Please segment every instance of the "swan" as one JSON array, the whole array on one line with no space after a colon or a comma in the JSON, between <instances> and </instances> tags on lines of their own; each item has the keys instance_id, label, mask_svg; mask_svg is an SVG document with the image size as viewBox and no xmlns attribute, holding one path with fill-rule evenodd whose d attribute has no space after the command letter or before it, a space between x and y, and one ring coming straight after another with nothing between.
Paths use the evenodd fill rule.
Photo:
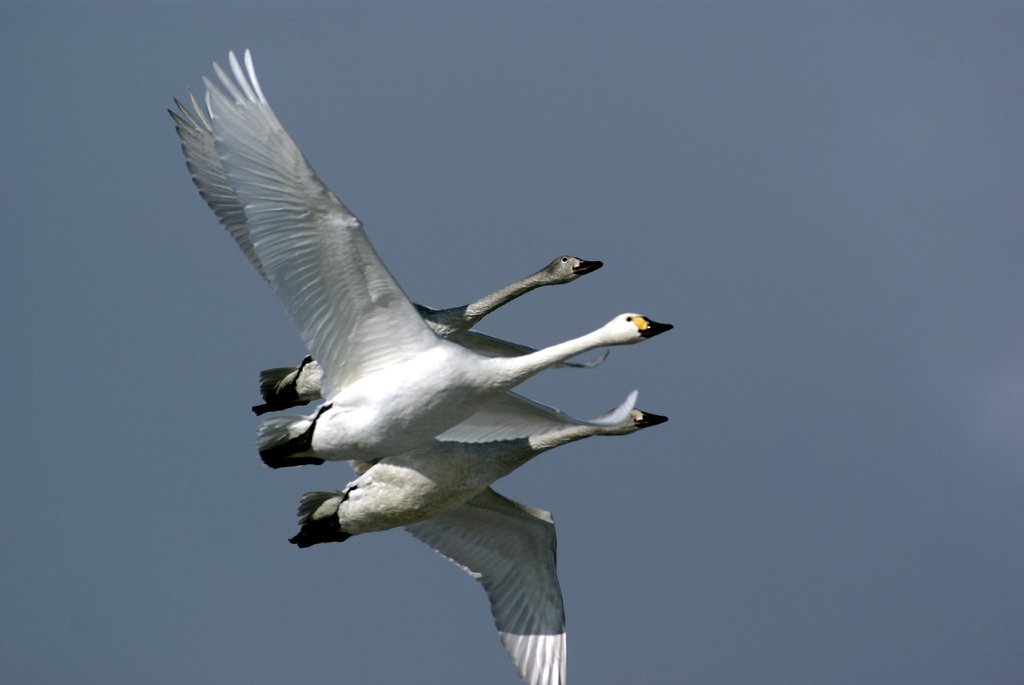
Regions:
<instances>
[{"instance_id":1,"label":"swan","mask_svg":"<svg viewBox=\"0 0 1024 685\"><path fill-rule=\"evenodd\" d=\"M621 314L599 329L577 338L517 357L485 357L435 334L400 288L371 246L360 221L324 186L270 108L258 82L250 53L244 52L245 69L232 52L228 56L233 79L217 64L213 65L221 87L204 78L207 109L213 134L213 151L221 163L199 169L189 160L193 176L220 167L224 186L209 178L209 193L230 192L237 204L207 200L216 213L242 210L242 216L219 216L255 268L269 281L310 352L322 367L322 393L326 400L311 416L266 418L257 432L260 455L269 466L283 466L337 459L376 460L415 448L470 416L476 407L545 369L593 348L637 343L672 328L636 313Z\"/></svg>"},{"instance_id":2,"label":"swan","mask_svg":"<svg viewBox=\"0 0 1024 685\"><path fill-rule=\"evenodd\" d=\"M514 356L532 352L533 348L503 340L470 330L486 315L526 293L539 287L569 283L602 267L604 262L596 260L584 260L574 256L564 255L554 259L543 268L467 305L446 309L436 309L413 303L433 332L486 356ZM251 408L256 415L303 405L321 398L321 385L322 369L309 354L295 367L277 367L260 371L260 390L264 403ZM588 367L601 362L604 356L586 363L562 362L563 366ZM178 107L185 109L179 101Z\"/></svg>"},{"instance_id":3,"label":"swan","mask_svg":"<svg viewBox=\"0 0 1024 685\"><path fill-rule=\"evenodd\" d=\"M359 476L339 492L307 492L299 506L300 531L290 541L300 547L344 540L353 535L400 526L472 575L486 589L499 635L521 678L531 685L564 683L566 670L564 614L555 563L555 530L550 513L520 504L497 494L489 485L546 450L594 435L623 435L664 422L667 418L635 409L635 390L618 408L589 422L580 422L509 392L499 405L450 430L446 439L439 438L416 450L371 464L355 463ZM524 438L476 442L458 441L494 436L525 423L532 432Z\"/></svg>"},{"instance_id":4,"label":"swan","mask_svg":"<svg viewBox=\"0 0 1024 685\"><path fill-rule=\"evenodd\" d=\"M190 90L188 95L191 109L175 97L178 112L168 111L176 125L187 167L200 194L261 276L267 278L250 238L243 207L232 189L215 147L211 111L201 105ZM487 356L514 356L532 352L532 348L469 330L485 316L514 299L538 287L568 283L603 266L603 262L564 255L550 262L546 267L507 286L464 306L440 310L413 303L434 332ZM256 415L303 405L321 398L322 368L308 354L297 367L277 367L260 371L260 391L265 403L251 407ZM578 364L563 361L562 366L590 367L603 361L603 356L590 362Z\"/></svg>"},{"instance_id":5,"label":"swan","mask_svg":"<svg viewBox=\"0 0 1024 685\"><path fill-rule=\"evenodd\" d=\"M272 468L317 464L337 460L375 460L416 447L472 414L477 406L498 396L544 369L594 348L637 343L671 329L673 325L660 323L638 314L625 312L590 333L519 357L483 357L455 343L435 337L435 346L406 362L399 362L359 378L341 390L309 416L283 416L264 419L258 430L257 442L261 459Z\"/></svg>"}]
</instances>

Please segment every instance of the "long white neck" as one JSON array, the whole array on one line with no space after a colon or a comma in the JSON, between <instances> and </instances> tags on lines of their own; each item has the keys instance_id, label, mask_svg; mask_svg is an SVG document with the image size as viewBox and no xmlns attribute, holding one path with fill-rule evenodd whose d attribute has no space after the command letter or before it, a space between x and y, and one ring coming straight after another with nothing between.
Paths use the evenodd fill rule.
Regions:
<instances>
[{"instance_id":1,"label":"long white neck","mask_svg":"<svg viewBox=\"0 0 1024 685\"><path fill-rule=\"evenodd\" d=\"M504 388L510 388L540 372L581 353L600 347L618 343L608 339L600 328L582 336L520 356L504 358L490 358L485 361L493 368L497 386Z\"/></svg>"},{"instance_id":2,"label":"long white neck","mask_svg":"<svg viewBox=\"0 0 1024 685\"><path fill-rule=\"evenodd\" d=\"M535 455L547 450L585 438L597 435L615 435L624 433L622 425L606 426L580 425L573 425L533 435L528 438L530 445Z\"/></svg>"},{"instance_id":3,"label":"long white neck","mask_svg":"<svg viewBox=\"0 0 1024 685\"><path fill-rule=\"evenodd\" d=\"M463 462L474 480L488 484L510 473L543 452L565 444L596 435L614 435L626 432L622 426L569 425L524 438L479 443L441 442L434 443L439 451L443 450L448 464Z\"/></svg>"}]
</instances>

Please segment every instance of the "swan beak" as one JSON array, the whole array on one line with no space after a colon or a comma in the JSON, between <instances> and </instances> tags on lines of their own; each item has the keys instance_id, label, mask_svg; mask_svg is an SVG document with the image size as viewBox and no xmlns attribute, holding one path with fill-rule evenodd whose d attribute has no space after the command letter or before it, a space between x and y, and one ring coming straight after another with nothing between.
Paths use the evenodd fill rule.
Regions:
<instances>
[{"instance_id":1,"label":"swan beak","mask_svg":"<svg viewBox=\"0 0 1024 685\"><path fill-rule=\"evenodd\" d=\"M578 276L587 274L600 268L603 266L603 262L597 260L589 261L580 259L578 264L574 266L572 270L574 275Z\"/></svg>"},{"instance_id":2,"label":"swan beak","mask_svg":"<svg viewBox=\"0 0 1024 685\"><path fill-rule=\"evenodd\" d=\"M651 413L645 412L641 410L637 410L641 415L635 419L635 425L639 428L644 428L660 424L668 421L668 417Z\"/></svg>"},{"instance_id":3,"label":"swan beak","mask_svg":"<svg viewBox=\"0 0 1024 685\"><path fill-rule=\"evenodd\" d=\"M659 334L672 329L674 325L656 322L642 316L635 316L630 319L637 327L642 338L648 338L653 337Z\"/></svg>"}]
</instances>

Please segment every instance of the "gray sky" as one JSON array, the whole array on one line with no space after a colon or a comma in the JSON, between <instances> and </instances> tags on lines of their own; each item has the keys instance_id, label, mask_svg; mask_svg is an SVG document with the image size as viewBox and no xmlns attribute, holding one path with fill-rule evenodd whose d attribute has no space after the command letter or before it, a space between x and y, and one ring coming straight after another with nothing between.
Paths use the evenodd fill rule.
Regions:
<instances>
[{"instance_id":1,"label":"gray sky","mask_svg":"<svg viewBox=\"0 0 1024 685\"><path fill-rule=\"evenodd\" d=\"M297 362L305 352L278 304L192 189L166 109L232 50L252 49L265 93L324 181L362 218L377 249L409 294L426 305L457 306L567 253L606 261L606 268L572 285L535 292L485 321L483 331L540 346L590 330L620 311L640 311L678 328L640 347L618 349L595 371L547 371L522 391L581 417L605 410L639 387L641 408L672 417L668 424L625 438L596 438L548 453L496 485L501 493L555 514L569 635L569 674L575 683L1019 683L1024 677L1024 87L1024 6L1013 3L406 3L224 4L184 3L6 3L0 11L0 170L7 244L0 252L3 378L0 498L0 681L11 683L269 683L336 680L355 683L515 683L481 587L400 530L301 551L288 544L298 498L305 490L341 487L351 476L345 464L271 472L254 452L256 375L260 368Z\"/></svg>"}]
</instances>

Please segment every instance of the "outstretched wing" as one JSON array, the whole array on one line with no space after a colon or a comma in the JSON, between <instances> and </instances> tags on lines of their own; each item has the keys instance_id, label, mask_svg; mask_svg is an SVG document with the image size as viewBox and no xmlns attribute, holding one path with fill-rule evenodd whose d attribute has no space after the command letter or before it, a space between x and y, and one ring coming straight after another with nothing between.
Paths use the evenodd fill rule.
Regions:
<instances>
[{"instance_id":1,"label":"outstretched wing","mask_svg":"<svg viewBox=\"0 0 1024 685\"><path fill-rule=\"evenodd\" d=\"M267 278L251 242L244 211L229 183L214 146L213 130L208 110L200 104L190 90L189 95L191 110L179 100L174 99L180 113L168 110L176 125L176 131L182 142L182 150L186 160L186 165L201 196L228 231L246 257L263 278Z\"/></svg>"},{"instance_id":2,"label":"outstretched wing","mask_svg":"<svg viewBox=\"0 0 1024 685\"><path fill-rule=\"evenodd\" d=\"M548 512L519 504L487 489L462 506L432 519L405 527L410 533L465 570L482 584L487 592L500 638L522 679L529 685L564 685L566 672L566 642L563 604L556 573L556 541L553 520Z\"/></svg>"},{"instance_id":3,"label":"outstretched wing","mask_svg":"<svg viewBox=\"0 0 1024 685\"><path fill-rule=\"evenodd\" d=\"M337 390L365 374L408 359L438 342L374 251L359 220L324 186L267 103L256 77L249 51L245 53L245 70L232 53L229 58L233 78L214 64L223 91L205 78L214 147L223 172L223 179L243 211L257 267L261 267L307 346L324 370L324 397L331 397ZM210 175L215 189L221 177Z\"/></svg>"}]
</instances>

